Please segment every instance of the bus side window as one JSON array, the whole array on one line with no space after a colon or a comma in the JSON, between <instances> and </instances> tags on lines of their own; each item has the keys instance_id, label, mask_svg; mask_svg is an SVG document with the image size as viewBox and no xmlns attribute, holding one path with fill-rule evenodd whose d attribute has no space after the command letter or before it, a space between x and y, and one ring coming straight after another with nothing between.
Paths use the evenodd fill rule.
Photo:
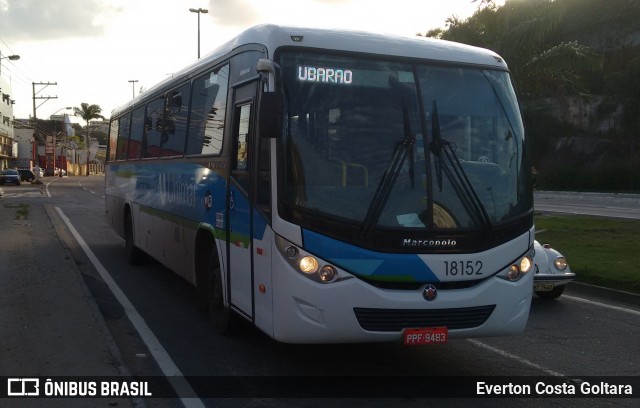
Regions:
<instances>
[{"instance_id":1,"label":"bus side window","mask_svg":"<svg viewBox=\"0 0 640 408\"><path fill-rule=\"evenodd\" d=\"M251 116L252 104L246 104L236 108L236 122L234 138L235 150L235 159L234 174L236 179L243 188L247 191L249 190L249 176L248 172L249 168L249 149L248 145L251 128Z\"/></svg>"},{"instance_id":2,"label":"bus side window","mask_svg":"<svg viewBox=\"0 0 640 408\"><path fill-rule=\"evenodd\" d=\"M116 156L116 160L124 160L127 158L129 134L130 128L129 124L130 120L130 111L120 118L119 123L118 139L117 143Z\"/></svg>"},{"instance_id":3,"label":"bus side window","mask_svg":"<svg viewBox=\"0 0 640 408\"><path fill-rule=\"evenodd\" d=\"M186 83L181 86L167 93L165 114L163 123L164 127L164 131L162 139L162 145L161 156L180 156L184 154L186 138L189 107L189 98L190 90L189 83Z\"/></svg>"},{"instance_id":4,"label":"bus side window","mask_svg":"<svg viewBox=\"0 0 640 408\"><path fill-rule=\"evenodd\" d=\"M109 135L108 152L108 161L116 161L116 154L118 134L119 122L119 118L113 118L110 125Z\"/></svg>"},{"instance_id":5,"label":"bus side window","mask_svg":"<svg viewBox=\"0 0 640 408\"><path fill-rule=\"evenodd\" d=\"M161 144L163 129L164 98L159 98L148 103L147 108L145 121L146 141L143 152L143 157L148 158L159 157L161 152Z\"/></svg>"},{"instance_id":6,"label":"bus side window","mask_svg":"<svg viewBox=\"0 0 640 408\"><path fill-rule=\"evenodd\" d=\"M221 68L210 72L194 80L193 85L190 120L186 155L208 154L220 155L222 149L229 75L229 66L225 65Z\"/></svg>"},{"instance_id":7,"label":"bus side window","mask_svg":"<svg viewBox=\"0 0 640 408\"><path fill-rule=\"evenodd\" d=\"M143 148L145 128L144 130L145 106L140 106L133 111L131 121L131 134L129 142L127 159L139 159L141 156Z\"/></svg>"}]
</instances>

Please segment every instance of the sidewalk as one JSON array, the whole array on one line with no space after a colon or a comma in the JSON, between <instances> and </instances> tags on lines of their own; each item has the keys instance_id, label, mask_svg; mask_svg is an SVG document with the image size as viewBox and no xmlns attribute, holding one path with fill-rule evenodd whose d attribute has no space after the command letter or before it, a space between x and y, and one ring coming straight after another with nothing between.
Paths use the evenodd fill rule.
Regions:
<instances>
[{"instance_id":1,"label":"sidewalk","mask_svg":"<svg viewBox=\"0 0 640 408\"><path fill-rule=\"evenodd\" d=\"M26 198L19 200L0 199L0 230L3 236L0 253L0 377L59 376L119 376L127 371L120 362L118 350L113 341L102 316L89 292L73 259L57 236L50 218L53 210L45 206L46 202L39 198ZM133 406L133 402L128 398L82 399L34 399L12 398L0 400L0 405L4 407L126 407Z\"/></svg>"}]
</instances>

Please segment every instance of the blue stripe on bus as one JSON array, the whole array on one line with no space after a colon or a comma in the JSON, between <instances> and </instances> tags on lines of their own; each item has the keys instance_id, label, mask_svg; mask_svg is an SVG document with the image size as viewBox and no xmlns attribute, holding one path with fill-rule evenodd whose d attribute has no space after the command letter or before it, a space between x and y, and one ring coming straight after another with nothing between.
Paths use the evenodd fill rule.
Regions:
<instances>
[{"instance_id":1,"label":"blue stripe on bus","mask_svg":"<svg viewBox=\"0 0 640 408\"><path fill-rule=\"evenodd\" d=\"M226 179L216 171L195 163L126 163L112 165L112 172L119 180L113 184L123 191L126 198L145 207L164 212L173 216L199 223L213 225L222 230L226 229ZM232 186L235 208L233 216L239 216L234 220L233 235L248 241L250 236L248 215L250 210L249 199L234 186ZM257 210L253 209L253 237L262 240L266 231L267 221ZM207 196L211 196L212 207L208 209L205 204Z\"/></svg>"},{"instance_id":2,"label":"blue stripe on bus","mask_svg":"<svg viewBox=\"0 0 640 408\"><path fill-rule=\"evenodd\" d=\"M303 229L304 246L305 250L354 274L366 278L383 281L428 282L436 283L440 281L433 272L417 254L397 254L376 252L345 243L311 231Z\"/></svg>"}]
</instances>

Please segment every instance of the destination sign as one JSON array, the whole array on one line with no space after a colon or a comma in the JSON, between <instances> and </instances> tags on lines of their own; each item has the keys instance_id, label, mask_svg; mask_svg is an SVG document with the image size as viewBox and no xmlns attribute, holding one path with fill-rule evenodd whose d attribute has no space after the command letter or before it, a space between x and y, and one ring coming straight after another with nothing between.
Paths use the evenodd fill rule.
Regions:
<instances>
[{"instance_id":1,"label":"destination sign","mask_svg":"<svg viewBox=\"0 0 640 408\"><path fill-rule=\"evenodd\" d=\"M332 68L308 66L298 66L298 80L308 82L330 83L339 84L352 84L353 80L353 71L346 69Z\"/></svg>"}]
</instances>

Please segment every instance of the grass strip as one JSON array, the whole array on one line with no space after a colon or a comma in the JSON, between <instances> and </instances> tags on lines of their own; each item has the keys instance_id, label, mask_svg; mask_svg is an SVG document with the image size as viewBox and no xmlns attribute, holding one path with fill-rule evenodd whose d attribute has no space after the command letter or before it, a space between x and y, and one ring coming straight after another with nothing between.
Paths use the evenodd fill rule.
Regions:
<instances>
[{"instance_id":1,"label":"grass strip","mask_svg":"<svg viewBox=\"0 0 640 408\"><path fill-rule=\"evenodd\" d=\"M597 217L569 215L552 215L535 213L536 239L541 243L548 243L554 248L563 254L568 260L571 270L577 274L577 281L640 294L640 220L626 220Z\"/></svg>"}]
</instances>

